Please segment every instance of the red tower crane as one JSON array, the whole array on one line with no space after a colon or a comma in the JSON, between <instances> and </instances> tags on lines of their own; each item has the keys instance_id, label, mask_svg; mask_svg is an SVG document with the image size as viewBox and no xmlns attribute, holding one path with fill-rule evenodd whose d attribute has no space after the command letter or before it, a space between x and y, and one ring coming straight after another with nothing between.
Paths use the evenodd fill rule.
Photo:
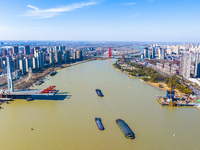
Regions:
<instances>
[{"instance_id":1,"label":"red tower crane","mask_svg":"<svg viewBox=\"0 0 200 150\"><path fill-rule=\"evenodd\" d=\"M110 59L112 55L111 48L112 47L109 47L109 57Z\"/></svg>"}]
</instances>

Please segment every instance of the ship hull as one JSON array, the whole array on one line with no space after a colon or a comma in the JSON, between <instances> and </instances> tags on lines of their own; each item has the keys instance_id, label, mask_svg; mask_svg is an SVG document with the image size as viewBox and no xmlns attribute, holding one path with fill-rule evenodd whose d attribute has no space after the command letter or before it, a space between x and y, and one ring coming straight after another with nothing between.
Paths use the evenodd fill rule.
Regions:
<instances>
[{"instance_id":1,"label":"ship hull","mask_svg":"<svg viewBox=\"0 0 200 150\"><path fill-rule=\"evenodd\" d=\"M104 96L101 91L102 90L96 89L95 90L96 92L99 97L104 97Z\"/></svg>"},{"instance_id":2,"label":"ship hull","mask_svg":"<svg viewBox=\"0 0 200 150\"><path fill-rule=\"evenodd\" d=\"M127 139L134 139L135 137L135 135L128 125L122 120L121 119L117 119L116 122L116 123L124 135Z\"/></svg>"}]
</instances>

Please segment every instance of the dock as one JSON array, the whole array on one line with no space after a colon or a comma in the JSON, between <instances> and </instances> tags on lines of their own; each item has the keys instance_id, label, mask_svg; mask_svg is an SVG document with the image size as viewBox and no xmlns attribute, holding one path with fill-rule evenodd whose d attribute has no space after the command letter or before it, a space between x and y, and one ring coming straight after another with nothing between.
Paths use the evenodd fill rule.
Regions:
<instances>
[{"instance_id":1,"label":"dock","mask_svg":"<svg viewBox=\"0 0 200 150\"><path fill-rule=\"evenodd\" d=\"M31 97L35 99L56 99L57 96L55 94L60 90L56 90L55 87L57 86L49 86L49 87L43 90L34 89L22 90L16 90L12 92L8 91L6 91L2 90L0 93L0 101L6 101L14 99L25 99L29 97Z\"/></svg>"},{"instance_id":2,"label":"dock","mask_svg":"<svg viewBox=\"0 0 200 150\"><path fill-rule=\"evenodd\" d=\"M180 100L170 102L166 100L168 98L160 96L157 96L155 97L157 101L158 101L161 106L168 106L172 107L187 106L193 106L191 107L195 106L195 103L187 103L182 101L178 101Z\"/></svg>"}]
</instances>

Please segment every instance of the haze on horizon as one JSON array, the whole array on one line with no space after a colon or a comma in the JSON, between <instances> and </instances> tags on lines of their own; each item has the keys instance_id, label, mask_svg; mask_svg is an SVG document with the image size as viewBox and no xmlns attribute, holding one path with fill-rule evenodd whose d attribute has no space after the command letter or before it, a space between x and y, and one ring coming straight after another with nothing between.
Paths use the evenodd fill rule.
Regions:
<instances>
[{"instance_id":1,"label":"haze on horizon","mask_svg":"<svg viewBox=\"0 0 200 150\"><path fill-rule=\"evenodd\" d=\"M200 42L200 32L199 28L200 20L196 17L200 15L199 9L200 1L196 0L189 1L187 0L175 0L177 1L170 0L166 1L160 0L94 0L63 0L51 1L45 0L41 1L37 0L30 0L26 1L22 0L9 0L0 2L1 7L0 12L1 13L0 20L0 40L49 40L82 41L152 41L175 42Z\"/></svg>"}]
</instances>

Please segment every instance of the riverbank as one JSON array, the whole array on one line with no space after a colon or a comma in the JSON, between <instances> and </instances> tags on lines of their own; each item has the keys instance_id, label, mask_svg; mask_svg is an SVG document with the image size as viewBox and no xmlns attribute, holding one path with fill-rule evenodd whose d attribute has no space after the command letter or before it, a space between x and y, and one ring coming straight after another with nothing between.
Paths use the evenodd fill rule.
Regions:
<instances>
[{"instance_id":1,"label":"riverbank","mask_svg":"<svg viewBox=\"0 0 200 150\"><path fill-rule=\"evenodd\" d=\"M143 82L148 84L153 87L157 88L158 89L166 92L168 90L169 92L170 88L164 83L160 83L162 82L158 83L153 83L148 81L146 82L145 81L141 79ZM176 95L179 96L184 96L185 94L181 92L176 89L174 89ZM160 87L161 85L162 87L163 88Z\"/></svg>"},{"instance_id":2,"label":"riverbank","mask_svg":"<svg viewBox=\"0 0 200 150\"><path fill-rule=\"evenodd\" d=\"M181 93L187 94L190 95L195 93L191 90L190 86L194 86L190 84L186 80L185 81L183 77L174 75L175 76L164 76L155 70L135 61L135 59L130 60L132 61L129 60L129 62L122 62L119 60L115 61L117 62L113 64L113 68L114 67L122 71L126 72L126 74L130 77L143 77L143 78L144 81L152 83L157 83L161 86L158 87L162 88L161 84L158 83L164 83L169 87L173 89L175 89ZM148 76L146 77L143 76Z\"/></svg>"},{"instance_id":3,"label":"riverbank","mask_svg":"<svg viewBox=\"0 0 200 150\"><path fill-rule=\"evenodd\" d=\"M167 84L161 82L157 83L154 83L149 81L145 81L141 78L147 78L147 76L137 77L138 76L133 76L127 73L126 73L128 77L134 78L138 78L141 82L149 84L149 85L158 89L166 92L167 90L171 90L170 89L167 85ZM174 89L176 95L180 96L184 96L185 94L176 89Z\"/></svg>"},{"instance_id":4,"label":"riverbank","mask_svg":"<svg viewBox=\"0 0 200 150\"><path fill-rule=\"evenodd\" d=\"M134 78L138 78L141 82L149 84L149 85L158 89L167 92L165 91L169 90L171 89L167 86L168 85L163 82L154 83L150 81L145 81L141 78L149 78L146 76L133 76L130 74L129 73L129 72L123 70L124 73L129 77ZM174 89L176 95L179 96L183 96L186 95L178 90L178 89ZM117 67L113 65L114 69L118 71L122 71L122 69L116 68Z\"/></svg>"},{"instance_id":5,"label":"riverbank","mask_svg":"<svg viewBox=\"0 0 200 150\"><path fill-rule=\"evenodd\" d=\"M163 95L164 96L162 101L157 99L159 103L163 106L191 106L200 109L200 104L198 100L198 97L194 96L185 95L187 94L181 92L177 89L173 89L175 92L175 102L171 103L170 103L164 100L168 99ZM120 71L124 73L129 77L132 78L136 78L140 81L144 83L146 83L151 86L162 91L166 92L171 90L171 88L167 86L167 84L163 82L154 83L149 80L151 78L148 76L132 76L129 72L122 69L116 68L113 64L114 69L118 71ZM147 81L142 80L144 79L147 79Z\"/></svg>"}]
</instances>

